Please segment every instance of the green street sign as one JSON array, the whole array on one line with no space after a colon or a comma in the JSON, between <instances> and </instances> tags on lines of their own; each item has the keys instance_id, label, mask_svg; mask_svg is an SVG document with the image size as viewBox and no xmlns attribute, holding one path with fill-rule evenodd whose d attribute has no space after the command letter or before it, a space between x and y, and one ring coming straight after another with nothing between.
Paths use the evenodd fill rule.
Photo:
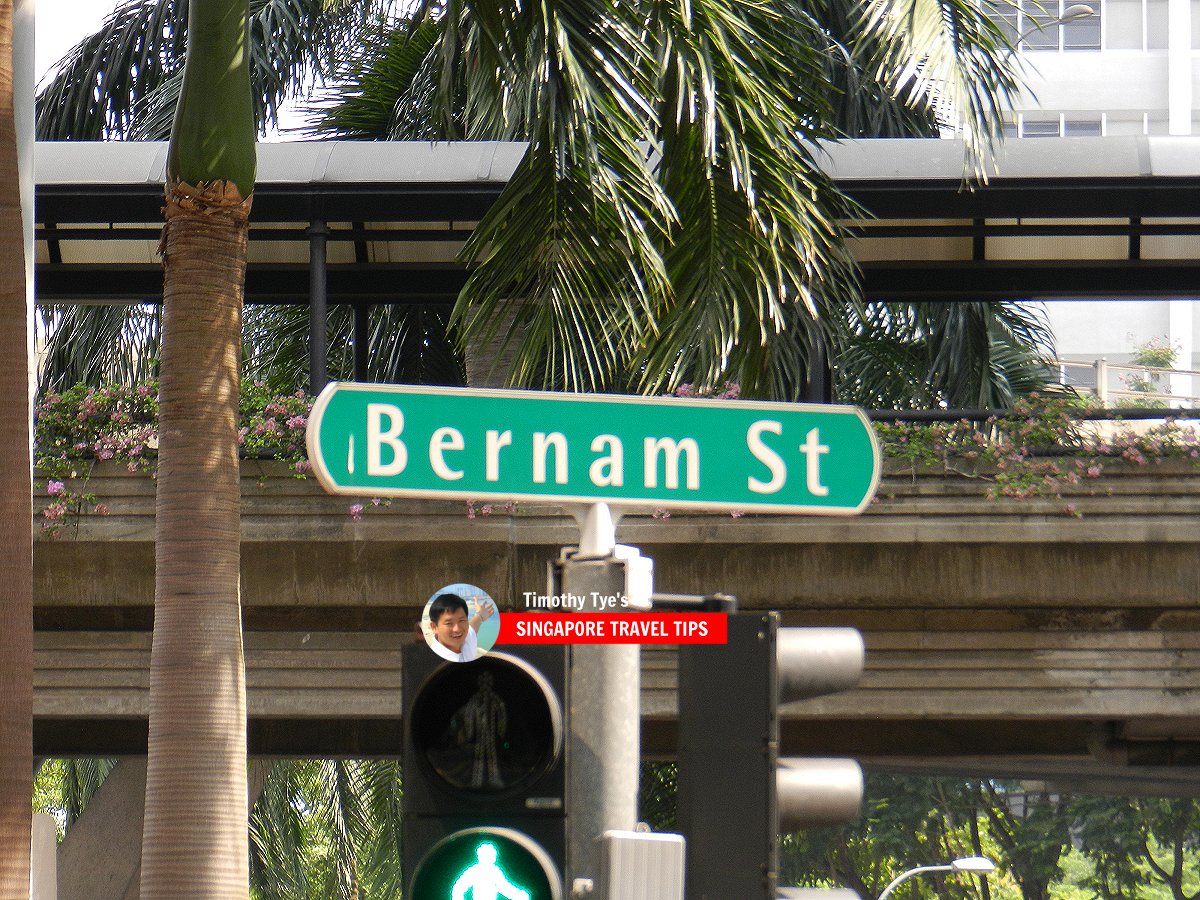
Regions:
<instances>
[{"instance_id":1,"label":"green street sign","mask_svg":"<svg viewBox=\"0 0 1200 900\"><path fill-rule=\"evenodd\" d=\"M624 507L664 507L836 514L860 513L875 495L881 457L873 429L863 412L853 407L749 401L577 394L333 383L319 395L308 422L308 456L323 487L330 493L360 496L606 503Z\"/></svg>"}]
</instances>

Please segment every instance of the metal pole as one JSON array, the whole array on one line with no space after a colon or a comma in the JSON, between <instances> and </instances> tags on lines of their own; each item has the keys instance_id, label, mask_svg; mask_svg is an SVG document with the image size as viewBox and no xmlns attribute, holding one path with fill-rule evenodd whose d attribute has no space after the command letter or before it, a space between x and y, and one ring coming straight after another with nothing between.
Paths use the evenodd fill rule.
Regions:
<instances>
[{"instance_id":1,"label":"metal pole","mask_svg":"<svg viewBox=\"0 0 1200 900\"><path fill-rule=\"evenodd\" d=\"M826 342L823 334L817 328L812 345L812 356L809 361L807 381L804 388L803 397L805 402L827 404L832 402L832 375Z\"/></svg>"},{"instance_id":2,"label":"metal pole","mask_svg":"<svg viewBox=\"0 0 1200 900\"><path fill-rule=\"evenodd\" d=\"M890 882L879 895L878 900L885 900L902 883L919 874L938 872L950 872L954 870L953 866L948 864L917 867L902 873Z\"/></svg>"},{"instance_id":3,"label":"metal pole","mask_svg":"<svg viewBox=\"0 0 1200 900\"><path fill-rule=\"evenodd\" d=\"M567 853L567 888L578 878L594 878L599 870L595 839L607 830L631 830L636 824L640 745L640 648L636 645L580 645L571 647L569 674L571 714L568 741L569 767L567 803L569 830ZM597 504L589 509L583 528L578 555L561 563L560 592L593 597L622 596L625 590L625 567L615 556L614 525L607 504ZM598 603L586 612L601 611Z\"/></svg>"},{"instance_id":4,"label":"metal pole","mask_svg":"<svg viewBox=\"0 0 1200 900\"><path fill-rule=\"evenodd\" d=\"M313 394L319 393L325 386L328 380L327 357L327 242L329 231L324 220L314 219L307 231L310 243L309 284L310 370L310 389Z\"/></svg>"},{"instance_id":5,"label":"metal pole","mask_svg":"<svg viewBox=\"0 0 1200 900\"><path fill-rule=\"evenodd\" d=\"M368 382L369 342L370 329L369 324L370 304L364 301L354 303L353 310L354 379L359 382Z\"/></svg>"}]
</instances>

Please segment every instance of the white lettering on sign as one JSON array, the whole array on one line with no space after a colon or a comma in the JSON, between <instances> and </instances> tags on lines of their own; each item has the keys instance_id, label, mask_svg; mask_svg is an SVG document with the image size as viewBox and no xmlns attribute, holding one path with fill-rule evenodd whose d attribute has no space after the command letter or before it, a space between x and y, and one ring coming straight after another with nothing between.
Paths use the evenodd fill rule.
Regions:
<instances>
[{"instance_id":1,"label":"white lettering on sign","mask_svg":"<svg viewBox=\"0 0 1200 900\"><path fill-rule=\"evenodd\" d=\"M828 496L829 488L821 484L820 477L820 456L829 453L829 446L820 444L819 432L817 428L813 428L807 433L805 443L798 448L806 457L806 484L808 492L814 496Z\"/></svg>"},{"instance_id":2,"label":"white lettering on sign","mask_svg":"<svg viewBox=\"0 0 1200 900\"><path fill-rule=\"evenodd\" d=\"M753 456L767 468L771 476L770 481L763 481L752 476L747 479L748 489L756 493L763 494L776 493L785 485L787 474L787 467L781 456L765 444L762 439L763 431L776 435L782 435L782 426L779 422L768 420L761 420L753 423L748 430L746 438L747 446Z\"/></svg>"},{"instance_id":3,"label":"white lettering on sign","mask_svg":"<svg viewBox=\"0 0 1200 900\"><path fill-rule=\"evenodd\" d=\"M593 439L590 450L595 453L607 450L607 455L601 456L594 460L589 469L589 476L593 485L608 487L623 487L624 464L623 459L623 446L619 438L610 434L602 434Z\"/></svg>"},{"instance_id":4,"label":"white lettering on sign","mask_svg":"<svg viewBox=\"0 0 1200 900\"><path fill-rule=\"evenodd\" d=\"M464 477L463 471L450 468L445 461L444 452L449 451L460 451L464 449L465 443L463 435L459 430L449 427L443 427L436 430L431 437L429 445L429 456L431 468L442 480L456 480Z\"/></svg>"},{"instance_id":5,"label":"white lettering on sign","mask_svg":"<svg viewBox=\"0 0 1200 900\"><path fill-rule=\"evenodd\" d=\"M555 432L548 435L537 431L533 436L533 466L532 479L534 483L545 484L547 476L547 458L550 450L554 449L555 467L555 484L566 484L568 480L568 468L567 441L563 433Z\"/></svg>"},{"instance_id":6,"label":"white lettering on sign","mask_svg":"<svg viewBox=\"0 0 1200 900\"><path fill-rule=\"evenodd\" d=\"M661 473L664 489L679 490L681 480L688 491L700 490L700 448L696 438L647 437L643 439L643 482L646 489L658 488ZM404 412L397 406L385 403L366 404L366 448L367 474L376 478L402 474L408 466L408 448L402 438L405 426ZM767 443L765 436L783 436L784 428L780 421L765 419L753 422L746 431L745 443L754 460L764 468L767 477L747 476L746 484L749 491L761 495L775 494L784 489L790 471L783 455ZM552 475L555 485L569 484L569 439L561 432L534 432L530 437L532 483L545 484ZM445 425L434 430L427 445L430 470L440 481L457 481L466 478L467 463L478 456L454 457L450 455L467 451L468 437L459 429ZM590 449L595 455L587 470L591 484L597 487L624 487L624 447L620 436L602 433L591 440ZM805 481L807 492L814 497L827 497L831 489L822 482L822 458L830 453L830 446L822 443L818 428L811 428L798 448L805 460ZM484 472L487 482L502 481L502 450L515 443L512 429L485 431Z\"/></svg>"},{"instance_id":7,"label":"white lettering on sign","mask_svg":"<svg viewBox=\"0 0 1200 900\"><path fill-rule=\"evenodd\" d=\"M677 489L679 485L679 468L681 456L686 455L686 487L690 490L699 490L700 457L698 443L693 438L686 438L678 442L671 438L657 438L649 437L644 439L644 487L649 488L657 487L658 457L661 452L665 463L665 471L664 486L668 489Z\"/></svg>"},{"instance_id":8,"label":"white lettering on sign","mask_svg":"<svg viewBox=\"0 0 1200 900\"><path fill-rule=\"evenodd\" d=\"M498 481L500 476L500 462L499 458L501 448L512 445L512 430L499 431L489 429L486 433L486 463L485 476L487 481L494 482Z\"/></svg>"},{"instance_id":9,"label":"white lettering on sign","mask_svg":"<svg viewBox=\"0 0 1200 900\"><path fill-rule=\"evenodd\" d=\"M403 430L404 418L402 411L395 405L381 403L367 403L367 475L372 476L390 476L399 474L404 471L408 458L407 449L399 437ZM383 449L386 445L391 449L391 461L383 463ZM386 417L389 426L384 430L383 421Z\"/></svg>"}]
</instances>

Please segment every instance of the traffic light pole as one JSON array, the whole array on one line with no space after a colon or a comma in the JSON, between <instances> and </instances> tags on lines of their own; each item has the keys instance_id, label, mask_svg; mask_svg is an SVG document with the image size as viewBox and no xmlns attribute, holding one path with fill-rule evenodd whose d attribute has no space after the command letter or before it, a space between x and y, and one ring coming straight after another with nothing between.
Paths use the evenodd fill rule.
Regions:
<instances>
[{"instance_id":1,"label":"traffic light pole","mask_svg":"<svg viewBox=\"0 0 1200 900\"><path fill-rule=\"evenodd\" d=\"M567 854L567 888L580 878L594 878L599 868L595 839L607 830L630 830L636 825L640 743L640 649L638 645L573 645L568 676L571 711L569 718L567 816L569 827ZM594 504L582 515L580 547L573 552L565 552L558 562L555 591L593 598L627 597L628 574L631 561L618 556L613 518L607 504ZM595 603L584 612L614 611Z\"/></svg>"}]
</instances>

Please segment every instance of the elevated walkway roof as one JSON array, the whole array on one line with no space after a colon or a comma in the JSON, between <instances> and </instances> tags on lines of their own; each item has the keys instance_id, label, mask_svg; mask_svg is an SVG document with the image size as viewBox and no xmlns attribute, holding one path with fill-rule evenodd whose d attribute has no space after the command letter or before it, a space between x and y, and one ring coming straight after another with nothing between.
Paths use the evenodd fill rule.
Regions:
<instances>
[{"instance_id":1,"label":"elevated walkway roof","mask_svg":"<svg viewBox=\"0 0 1200 900\"><path fill-rule=\"evenodd\" d=\"M957 140L917 139L855 140L821 147L818 157L835 181L867 211L852 231L868 298L943 300L1066 297L1189 296L1200 280L1200 138L1139 137L1012 139L999 148L986 185L964 186L964 146ZM451 299L463 282L457 256L463 242L513 174L525 149L521 143L331 142L260 144L247 301L298 302L307 294L308 226L314 221L330 227L329 301L380 303ZM157 236L166 143L38 143L35 153L40 295L47 300L94 302L154 301L157 288ZM395 274L382 272L386 266L407 266L414 276L397 296Z\"/></svg>"}]
</instances>

